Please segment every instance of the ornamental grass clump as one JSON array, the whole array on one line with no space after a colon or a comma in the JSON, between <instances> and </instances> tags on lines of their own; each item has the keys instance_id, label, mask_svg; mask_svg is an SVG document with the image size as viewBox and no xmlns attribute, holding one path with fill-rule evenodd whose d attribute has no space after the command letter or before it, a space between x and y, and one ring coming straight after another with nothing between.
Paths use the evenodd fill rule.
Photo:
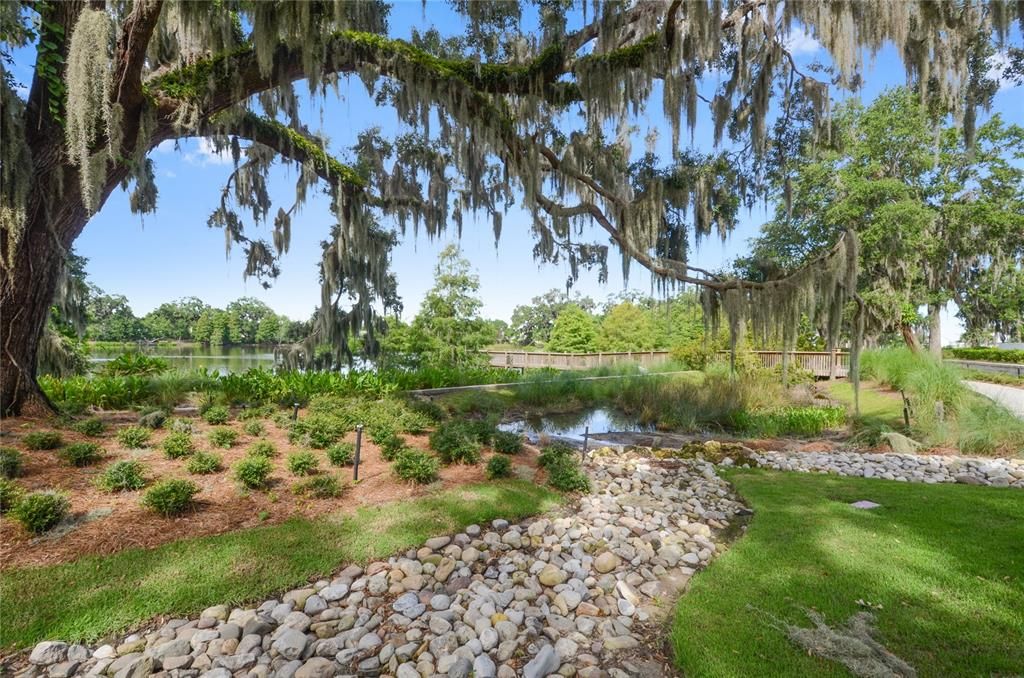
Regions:
<instances>
[{"instance_id":1,"label":"ornamental grass clump","mask_svg":"<svg viewBox=\"0 0 1024 678\"><path fill-rule=\"evenodd\" d=\"M521 434L510 431L499 431L495 432L492 443L493 449L497 452L504 454L516 454L522 451L523 445L523 439Z\"/></svg>"},{"instance_id":2,"label":"ornamental grass clump","mask_svg":"<svg viewBox=\"0 0 1024 678\"><path fill-rule=\"evenodd\" d=\"M439 463L437 458L427 452L409 448L400 453L392 465L393 472L400 479L421 484L428 484L438 479Z\"/></svg>"},{"instance_id":3,"label":"ornamental grass clump","mask_svg":"<svg viewBox=\"0 0 1024 678\"><path fill-rule=\"evenodd\" d=\"M168 479L159 482L146 491L141 501L142 505L165 517L169 517L181 514L193 505L194 497L199 491L199 487L191 481L182 479Z\"/></svg>"},{"instance_id":4,"label":"ornamental grass clump","mask_svg":"<svg viewBox=\"0 0 1024 678\"><path fill-rule=\"evenodd\" d=\"M213 446L226 449L231 447L237 442L238 434L236 430L226 427L216 427L208 432L208 439Z\"/></svg>"},{"instance_id":5,"label":"ornamental grass clump","mask_svg":"<svg viewBox=\"0 0 1024 678\"><path fill-rule=\"evenodd\" d=\"M354 451L354 444L346 442L340 442L326 449L326 455L330 463L335 466L345 466L353 463Z\"/></svg>"},{"instance_id":6,"label":"ornamental grass clump","mask_svg":"<svg viewBox=\"0 0 1024 678\"><path fill-rule=\"evenodd\" d=\"M97 485L102 489L109 492L135 491L145 486L145 469L140 462L132 460L121 460L106 468L96 481Z\"/></svg>"},{"instance_id":7,"label":"ornamental grass clump","mask_svg":"<svg viewBox=\"0 0 1024 678\"><path fill-rule=\"evenodd\" d=\"M161 446L166 457L170 459L175 459L187 456L195 451L194 443L191 434L182 432L170 432L162 443Z\"/></svg>"},{"instance_id":8,"label":"ornamental grass clump","mask_svg":"<svg viewBox=\"0 0 1024 678\"><path fill-rule=\"evenodd\" d=\"M19 476L23 466L24 458L21 452L12 447L0 446L0 477L7 478L13 478Z\"/></svg>"},{"instance_id":9,"label":"ornamental grass clump","mask_svg":"<svg viewBox=\"0 0 1024 678\"><path fill-rule=\"evenodd\" d=\"M36 451L41 450L52 450L61 447L63 444L62 436L57 432L53 431L35 431L27 434L23 436L22 443L30 450Z\"/></svg>"},{"instance_id":10,"label":"ornamental grass clump","mask_svg":"<svg viewBox=\"0 0 1024 678\"><path fill-rule=\"evenodd\" d=\"M103 420L97 417L91 417L77 422L72 427L73 430L81 434L92 437L96 437L102 435L105 431L107 427Z\"/></svg>"},{"instance_id":11,"label":"ornamental grass clump","mask_svg":"<svg viewBox=\"0 0 1024 678\"><path fill-rule=\"evenodd\" d=\"M287 457L287 467L290 473L296 476L306 476L315 474L318 470L319 462L315 455L312 452L304 451L291 454Z\"/></svg>"},{"instance_id":12,"label":"ornamental grass clump","mask_svg":"<svg viewBox=\"0 0 1024 678\"><path fill-rule=\"evenodd\" d=\"M78 442L70 444L61 450L59 454L64 461L73 466L80 467L92 465L101 459L103 451L97 443L89 442Z\"/></svg>"},{"instance_id":13,"label":"ornamental grass clump","mask_svg":"<svg viewBox=\"0 0 1024 678\"><path fill-rule=\"evenodd\" d=\"M497 479L511 476L511 462L509 457L499 454L491 457L486 466L486 475L488 479Z\"/></svg>"},{"instance_id":14,"label":"ornamental grass clump","mask_svg":"<svg viewBox=\"0 0 1024 678\"><path fill-rule=\"evenodd\" d=\"M51 529L63 520L70 510L70 502L64 494L52 491L30 493L21 499L10 511L10 516L21 523L25 529L34 534L41 534Z\"/></svg>"},{"instance_id":15,"label":"ornamental grass clump","mask_svg":"<svg viewBox=\"0 0 1024 678\"><path fill-rule=\"evenodd\" d=\"M344 493L346 486L333 475L324 474L312 477L297 483L293 486L293 492L298 495L305 496L309 496L320 499L335 498L339 497Z\"/></svg>"},{"instance_id":16,"label":"ornamental grass clump","mask_svg":"<svg viewBox=\"0 0 1024 678\"><path fill-rule=\"evenodd\" d=\"M219 455L202 451L197 451L189 459L186 467L189 473L200 475L211 474L219 471L223 468L222 459Z\"/></svg>"},{"instance_id":17,"label":"ornamental grass clump","mask_svg":"<svg viewBox=\"0 0 1024 678\"><path fill-rule=\"evenodd\" d=\"M236 480L249 489L259 489L264 488L267 484L271 469L271 463L266 457L258 456L247 456L238 462L234 468L234 475Z\"/></svg>"},{"instance_id":18,"label":"ornamental grass clump","mask_svg":"<svg viewBox=\"0 0 1024 678\"><path fill-rule=\"evenodd\" d=\"M151 436L150 429L138 426L129 426L118 429L117 436L118 442L124 447L128 449L138 449L146 446Z\"/></svg>"}]
</instances>

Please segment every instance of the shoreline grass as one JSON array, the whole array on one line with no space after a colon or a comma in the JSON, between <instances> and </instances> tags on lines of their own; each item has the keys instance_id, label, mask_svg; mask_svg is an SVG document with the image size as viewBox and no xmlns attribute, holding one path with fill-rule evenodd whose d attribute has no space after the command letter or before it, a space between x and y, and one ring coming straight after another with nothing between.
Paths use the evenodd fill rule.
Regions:
<instances>
[{"instance_id":1,"label":"shoreline grass","mask_svg":"<svg viewBox=\"0 0 1024 678\"><path fill-rule=\"evenodd\" d=\"M809 655L786 639L785 624L811 627L806 610L817 610L834 629L855 614L865 610L875 614L880 644L915 667L920 675L1015 675L1024 664L1024 556L1024 505L1017 490L948 485L916 485L878 480L737 469L726 476L755 511L747 533L705 571L694 577L689 592L679 601L670 634L677 666L688 676L849 676L841 665ZM856 510L847 504L865 498L883 505L871 511Z\"/></svg>"},{"instance_id":2,"label":"shoreline grass","mask_svg":"<svg viewBox=\"0 0 1024 678\"><path fill-rule=\"evenodd\" d=\"M0 572L0 647L4 652L26 647L43 640L93 641L107 634L134 627L157 615L194 615L210 605L258 601L337 570L351 562L363 564L420 544L427 538L457 531L472 523L483 524L498 517L515 521L556 507L563 496L544 487L518 479L458 487L414 499L358 509L353 516L289 520L281 524L238 531L222 535L181 540L151 549L133 549L106 556L91 556L69 563L45 567L17 569Z\"/></svg>"}]
</instances>

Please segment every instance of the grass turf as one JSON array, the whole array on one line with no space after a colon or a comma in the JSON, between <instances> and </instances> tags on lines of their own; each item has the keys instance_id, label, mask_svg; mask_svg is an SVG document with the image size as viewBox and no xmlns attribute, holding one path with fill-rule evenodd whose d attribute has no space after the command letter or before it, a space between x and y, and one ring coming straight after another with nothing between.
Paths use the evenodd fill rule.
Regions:
<instances>
[{"instance_id":1,"label":"grass turf","mask_svg":"<svg viewBox=\"0 0 1024 678\"><path fill-rule=\"evenodd\" d=\"M515 520L553 508L560 500L559 494L520 479L460 487L413 500L360 509L354 516L314 520L294 519L279 525L244 530L217 536L177 541L151 550L132 549L109 556L86 557L69 564L5 571L0 577L0 648L11 649L28 646L45 639L90 640L140 623L156 615L193 615L212 604L254 601L327 574L350 562L365 563L419 544L427 538L498 518Z\"/></svg>"},{"instance_id":2,"label":"grass turf","mask_svg":"<svg viewBox=\"0 0 1024 678\"><path fill-rule=\"evenodd\" d=\"M728 478L756 511L746 535L694 580L690 591L680 600L670 632L677 664L686 676L849 676L842 665L812 656L788 642L783 624L811 627L805 610L820 611L828 625L836 629L861 609L858 599L882 605L875 613L879 642L916 668L920 676L1016 675L1024 665L1024 502L1019 490L949 485L915 485L879 480L759 471L732 471ZM869 511L853 509L848 503L865 498L883 506Z\"/></svg>"}]
</instances>

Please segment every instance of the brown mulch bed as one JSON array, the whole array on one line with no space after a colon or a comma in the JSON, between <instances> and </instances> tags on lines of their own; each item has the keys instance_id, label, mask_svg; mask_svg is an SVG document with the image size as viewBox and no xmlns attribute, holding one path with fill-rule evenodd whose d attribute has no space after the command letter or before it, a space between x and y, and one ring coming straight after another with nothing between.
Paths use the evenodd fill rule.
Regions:
<instances>
[{"instance_id":1,"label":"brown mulch bed","mask_svg":"<svg viewBox=\"0 0 1024 678\"><path fill-rule=\"evenodd\" d=\"M196 448L222 455L224 470L211 475L191 475L186 469L188 458L167 459L159 446L168 431L154 430L148 449L125 450L116 440L116 427L136 422L135 413L114 412L101 415L109 429L101 437L91 438L60 427L51 421L23 418L3 419L0 445L15 447L23 452L25 463L18 484L27 491L55 489L68 493L75 523L70 530L60 526L50 534L35 538L7 516L0 518L0 570L68 562L87 555L111 554L132 547L149 548L176 540L283 522L289 518L351 513L359 508L412 497L443 488L484 481L484 462L471 466L441 466L439 483L426 487L400 481L391 474L390 464L381 458L379 448L363 434L359 484L351 484L352 466L336 467L330 465L323 450L312 450L320 460L320 473L331 473L350 484L342 498L318 499L297 496L291 486L301 479L293 477L286 468L287 455L304 448L289 443L287 433L265 419L266 435L257 438L242 432L243 422L233 420L227 424L239 432L238 442L229 449L212 448L205 434L213 427L197 417L182 417L192 420ZM107 493L94 486L94 479L112 462L135 458L145 465L149 482L170 478L188 478L200 487L194 510L175 518L164 518L139 505L144 491ZM19 441L25 433L40 430L59 430L65 442L94 441L106 450L102 461L94 466L78 468L67 465L55 451L28 451ZM277 446L269 488L259 491L244 490L233 478L232 466L246 455L248 445L263 437ZM517 465L536 468L536 451L528 447L512 461ZM427 450L427 436L404 436L409 446ZM344 439L355 442L354 431Z\"/></svg>"}]
</instances>

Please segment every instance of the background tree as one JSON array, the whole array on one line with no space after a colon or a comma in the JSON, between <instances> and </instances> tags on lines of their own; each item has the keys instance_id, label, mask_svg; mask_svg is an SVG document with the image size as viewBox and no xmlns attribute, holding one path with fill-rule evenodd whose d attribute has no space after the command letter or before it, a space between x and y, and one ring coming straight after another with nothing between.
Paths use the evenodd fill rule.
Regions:
<instances>
[{"instance_id":1,"label":"background tree","mask_svg":"<svg viewBox=\"0 0 1024 678\"><path fill-rule=\"evenodd\" d=\"M550 351L559 352L593 352L597 350L597 341L598 333L594 318L579 306L575 304L569 304L561 310L555 322L546 348Z\"/></svg>"},{"instance_id":2,"label":"background tree","mask_svg":"<svg viewBox=\"0 0 1024 678\"><path fill-rule=\"evenodd\" d=\"M171 339L185 341L197 339L193 335L194 328L199 318L209 307L206 303L195 297L186 297L173 302L167 302L162 304L142 318L147 338L160 339Z\"/></svg>"},{"instance_id":3,"label":"background tree","mask_svg":"<svg viewBox=\"0 0 1024 678\"><path fill-rule=\"evenodd\" d=\"M125 295L108 295L97 287L91 286L86 308L88 321L87 334L91 339L101 341L136 341L145 337L145 332L142 322L134 314Z\"/></svg>"},{"instance_id":4,"label":"background tree","mask_svg":"<svg viewBox=\"0 0 1024 678\"><path fill-rule=\"evenodd\" d=\"M650 310L629 302L622 302L609 309L601 321L596 343L600 351L640 351L653 349L658 343L654 324L653 324Z\"/></svg>"},{"instance_id":5,"label":"background tree","mask_svg":"<svg viewBox=\"0 0 1024 678\"><path fill-rule=\"evenodd\" d=\"M511 338L517 343L524 346L543 345L547 343L556 320L561 311L571 303L592 314L597 304L588 297L583 297L577 293L572 296L558 289L553 289L541 295L533 297L530 303L516 306L512 313L510 326Z\"/></svg>"},{"instance_id":6,"label":"background tree","mask_svg":"<svg viewBox=\"0 0 1024 678\"><path fill-rule=\"evenodd\" d=\"M227 244L245 250L246 274L272 280L288 244L294 205L272 210L266 179L278 156L297 162L297 204L317 181L327 190L337 222L324 249L321 301L309 341L327 341L338 356L345 355L347 337L382 329L380 294L387 288L389 256L373 233L379 215L392 216L401 230L408 222L434 236L469 210L491 216L496 237L506 208L523 201L532 215L538 258L568 263L573 278L583 266L607 267L608 244L577 238L585 227L596 223L627 262L636 261L664 280L703 285L706 312L736 328L745 314L753 324L790 321L800 310L837 308L836 296L852 293L851 276L821 275L843 269L855 245L850 237L790 285L749 284L710 276L686 262L690 236L724 235L734 227L739 208L760 195L773 115L786 119L791 108L770 103L806 97L819 133L826 129L830 86L854 87L861 79L862 56L890 40L931 103L962 113L970 139L974 109L992 95L972 85L969 66L993 41L1005 42L1024 17L1010 0L937 4L929 0L856 6L824 0L780 3L743 0L655 3L601 3L594 12L581 12L570 3L454 3L466 20L465 39L388 38L384 2L200 2L165 0L98 2L0 3L4 55L29 42L37 47L35 75L24 100L6 70L0 84L0 305L13 321L0 328L0 412L50 408L35 380L36 354L67 254L78 235L116 187L127 185L133 210L154 211L158 193L149 152L164 140L208 136L217 150L230 150L236 163L208 224L224 230ZM357 73L375 99L394 108L405 134L390 140L368 130L345 164L326 154L327 142L303 124L293 82L305 80L311 93L327 93L340 75ZM638 161L629 150L642 132L609 135L611 126L625 128L656 91L670 132L669 161L648 153ZM832 72L813 75L798 70L785 42L797 21L833 54ZM716 144L727 135L736 148L700 153L681 147L683 125L694 131L699 114L713 120ZM273 221L272 242L251 236L247 225ZM697 82L707 73L712 92L701 93Z\"/></svg>"}]
</instances>

